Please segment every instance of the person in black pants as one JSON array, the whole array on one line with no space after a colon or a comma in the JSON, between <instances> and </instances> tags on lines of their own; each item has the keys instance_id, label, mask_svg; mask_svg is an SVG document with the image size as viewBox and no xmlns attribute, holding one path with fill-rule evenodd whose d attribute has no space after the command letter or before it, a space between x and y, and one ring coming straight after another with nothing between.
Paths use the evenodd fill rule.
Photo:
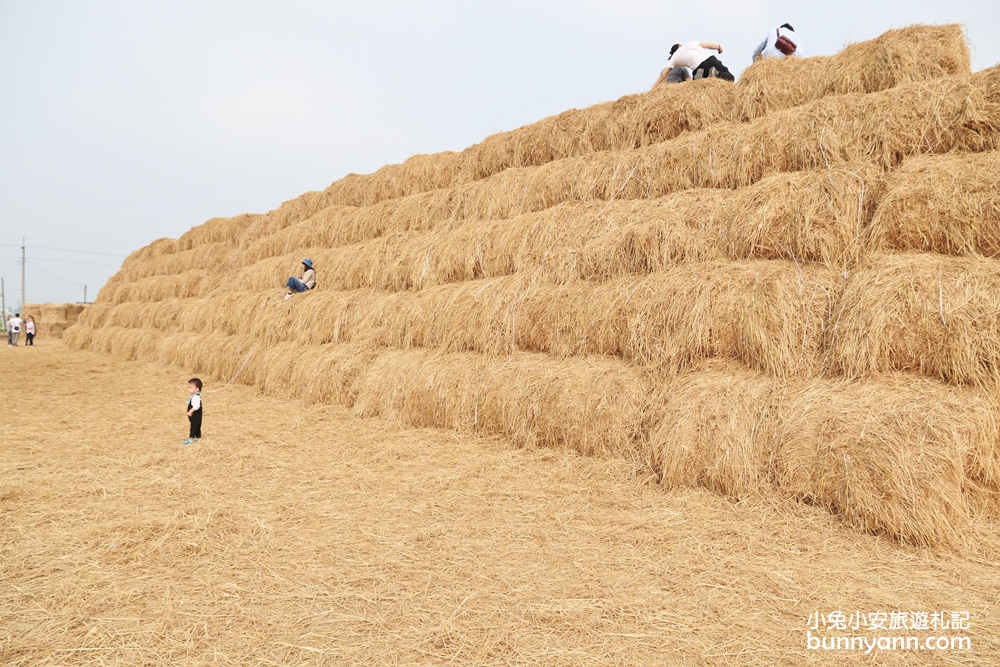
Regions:
<instances>
[{"instance_id":1,"label":"person in black pants","mask_svg":"<svg viewBox=\"0 0 1000 667\"><path fill-rule=\"evenodd\" d=\"M722 46L717 43L693 41L682 44L674 44L670 51L670 56L666 66L661 72L653 87L665 80L673 68L682 67L690 68L694 74L693 79L705 78L713 76L734 82L735 78L732 74L712 52L722 53Z\"/></svg>"},{"instance_id":2,"label":"person in black pants","mask_svg":"<svg viewBox=\"0 0 1000 667\"><path fill-rule=\"evenodd\" d=\"M201 437L201 430L203 411L202 403L200 394L203 384L199 378L193 378L188 381L188 386L189 398L187 404L187 415L190 423L189 438L182 443L186 445L195 443L199 441Z\"/></svg>"}]
</instances>

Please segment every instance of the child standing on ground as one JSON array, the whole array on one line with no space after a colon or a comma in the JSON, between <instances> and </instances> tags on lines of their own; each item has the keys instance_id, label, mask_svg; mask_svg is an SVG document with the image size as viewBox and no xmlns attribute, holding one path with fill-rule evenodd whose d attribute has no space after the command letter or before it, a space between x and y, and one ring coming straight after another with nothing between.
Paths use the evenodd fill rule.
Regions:
<instances>
[{"instance_id":1,"label":"child standing on ground","mask_svg":"<svg viewBox=\"0 0 1000 667\"><path fill-rule=\"evenodd\" d=\"M199 441L201 437L201 428L203 412L200 394L203 384L199 378L193 378L188 381L188 386L189 398L187 404L187 414L190 424L189 438L182 443L186 445L195 443Z\"/></svg>"}]
</instances>

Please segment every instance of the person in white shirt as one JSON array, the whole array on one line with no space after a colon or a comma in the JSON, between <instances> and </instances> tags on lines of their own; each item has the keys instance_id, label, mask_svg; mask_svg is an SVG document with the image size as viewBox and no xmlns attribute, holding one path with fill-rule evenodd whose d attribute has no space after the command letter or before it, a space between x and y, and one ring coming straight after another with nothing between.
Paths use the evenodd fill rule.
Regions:
<instances>
[{"instance_id":1,"label":"person in white shirt","mask_svg":"<svg viewBox=\"0 0 1000 667\"><path fill-rule=\"evenodd\" d=\"M9 320L8 327L11 339L11 345L17 346L22 322L20 318L20 313L15 313L14 317Z\"/></svg>"},{"instance_id":2,"label":"person in white shirt","mask_svg":"<svg viewBox=\"0 0 1000 667\"><path fill-rule=\"evenodd\" d=\"M670 56L665 68L661 72L653 87L665 80L673 68L686 67L692 70L694 79L704 78L714 76L733 82L735 78L712 51L722 54L722 45L706 42L692 41L682 44L674 44L670 51Z\"/></svg>"},{"instance_id":3,"label":"person in white shirt","mask_svg":"<svg viewBox=\"0 0 1000 667\"><path fill-rule=\"evenodd\" d=\"M763 57L781 58L798 54L799 39L790 23L784 23L768 35L755 49L752 56L754 62Z\"/></svg>"}]
</instances>

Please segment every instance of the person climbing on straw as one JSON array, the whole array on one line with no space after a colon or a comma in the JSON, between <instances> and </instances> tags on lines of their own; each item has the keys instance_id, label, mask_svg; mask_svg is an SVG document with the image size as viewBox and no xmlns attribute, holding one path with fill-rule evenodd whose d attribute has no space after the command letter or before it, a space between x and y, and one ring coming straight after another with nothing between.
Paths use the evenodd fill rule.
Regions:
<instances>
[{"instance_id":1,"label":"person climbing on straw","mask_svg":"<svg viewBox=\"0 0 1000 667\"><path fill-rule=\"evenodd\" d=\"M734 81L735 77L712 52L722 53L722 45L706 42L692 41L682 44L674 44L670 51L670 56L665 68L661 72L659 77L653 85L654 88L666 79L674 68L688 68L692 70L694 79L717 77L729 81Z\"/></svg>"},{"instance_id":2,"label":"person climbing on straw","mask_svg":"<svg viewBox=\"0 0 1000 667\"><path fill-rule=\"evenodd\" d=\"M287 291L285 295L286 299L290 298L294 293L307 291L315 288L316 282L316 275L311 258L307 258L302 260L301 264L305 267L301 279L291 276L286 283Z\"/></svg>"}]
</instances>

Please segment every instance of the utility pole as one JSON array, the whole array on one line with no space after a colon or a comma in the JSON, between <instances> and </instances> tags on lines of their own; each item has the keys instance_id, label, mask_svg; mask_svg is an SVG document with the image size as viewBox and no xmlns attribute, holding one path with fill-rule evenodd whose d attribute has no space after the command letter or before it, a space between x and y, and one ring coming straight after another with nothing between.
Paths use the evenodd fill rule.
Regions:
<instances>
[{"instance_id":1,"label":"utility pole","mask_svg":"<svg viewBox=\"0 0 1000 667\"><path fill-rule=\"evenodd\" d=\"M23 236L21 249L22 253L21 262L21 298L20 309L23 310L25 303L25 239Z\"/></svg>"},{"instance_id":2,"label":"utility pole","mask_svg":"<svg viewBox=\"0 0 1000 667\"><path fill-rule=\"evenodd\" d=\"M87 302L87 286L85 283L83 287L84 288L83 299L83 303L86 304Z\"/></svg>"},{"instance_id":3,"label":"utility pole","mask_svg":"<svg viewBox=\"0 0 1000 667\"><path fill-rule=\"evenodd\" d=\"M0 317L4 318L5 323L6 311L5 296L3 279L4 278L0 277L0 308L2 308L2 311L0 311Z\"/></svg>"}]
</instances>

